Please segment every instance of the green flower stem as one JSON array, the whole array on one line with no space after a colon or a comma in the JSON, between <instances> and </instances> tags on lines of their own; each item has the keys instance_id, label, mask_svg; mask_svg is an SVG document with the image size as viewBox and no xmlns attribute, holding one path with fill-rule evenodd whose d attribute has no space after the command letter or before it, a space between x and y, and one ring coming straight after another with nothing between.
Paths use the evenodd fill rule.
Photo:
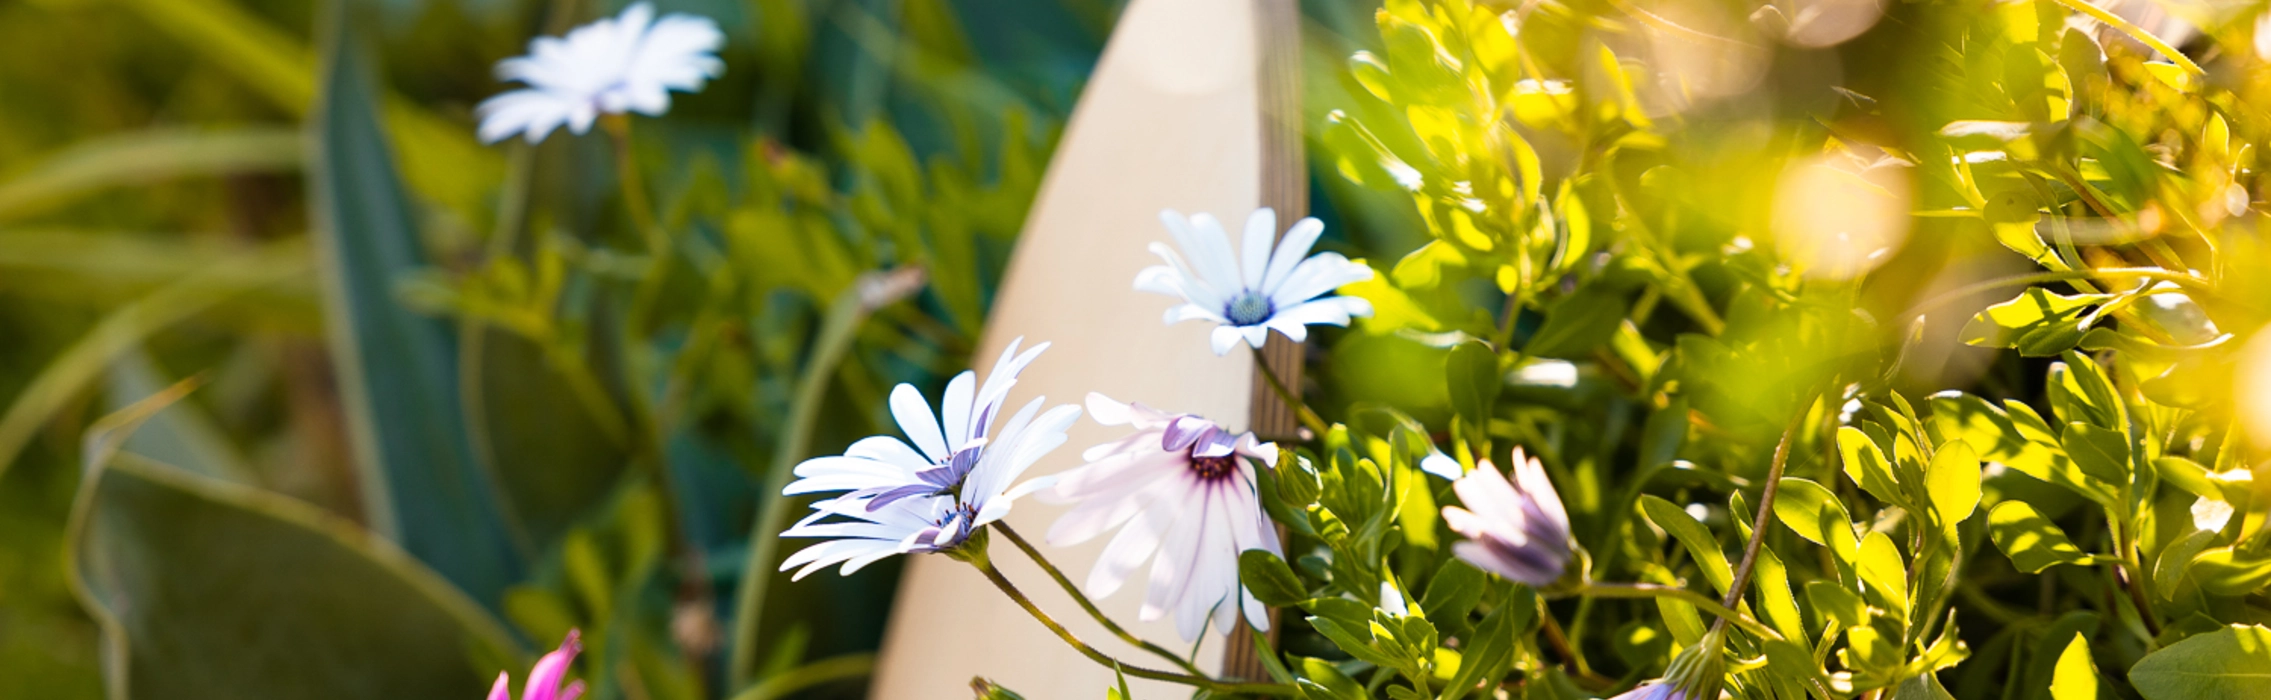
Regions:
<instances>
[{"instance_id":1,"label":"green flower stem","mask_svg":"<svg viewBox=\"0 0 2271 700\"><path fill-rule=\"evenodd\" d=\"M1685 588L1645 583L1590 583L1574 591L1578 595L1602 598L1673 598L1690 604L1761 638L1772 641L1782 640L1782 635L1754 619L1702 594Z\"/></svg>"},{"instance_id":2,"label":"green flower stem","mask_svg":"<svg viewBox=\"0 0 2271 700\"><path fill-rule=\"evenodd\" d=\"M1106 615L1036 548L1004 521L995 521L992 526L1037 564L1089 615L1121 640L1168 660L1193 675L1207 675L1194 664L1171 650L1143 639L1126 630Z\"/></svg>"},{"instance_id":3,"label":"green flower stem","mask_svg":"<svg viewBox=\"0 0 2271 700\"><path fill-rule=\"evenodd\" d=\"M1257 348L1250 348L1257 370L1264 378L1272 390L1287 407L1295 412L1300 423L1318 437L1324 436L1329 430L1321 417L1294 396L1270 366L1263 352Z\"/></svg>"},{"instance_id":4,"label":"green flower stem","mask_svg":"<svg viewBox=\"0 0 2271 700\"><path fill-rule=\"evenodd\" d=\"M1074 649L1095 662L1109 668L1117 668L1126 675L1181 684L1203 689L1217 695L1260 695L1294 697L1299 695L1296 686L1272 683L1235 683L1135 666L1119 661L1083 642L1049 616L998 571L981 552L966 559L1000 590Z\"/></svg>"},{"instance_id":5,"label":"green flower stem","mask_svg":"<svg viewBox=\"0 0 2271 700\"><path fill-rule=\"evenodd\" d=\"M789 497L783 496L794 464L806 455L830 379L850 349L862 322L875 310L911 294L921 286L921 270L908 268L893 273L865 276L839 295L824 319L814 349L798 381L787 422L767 471L761 510L749 534L749 551L740 579L728 670L729 688L737 690L749 687L755 680L762 608L780 543L780 534L792 509Z\"/></svg>"}]
</instances>

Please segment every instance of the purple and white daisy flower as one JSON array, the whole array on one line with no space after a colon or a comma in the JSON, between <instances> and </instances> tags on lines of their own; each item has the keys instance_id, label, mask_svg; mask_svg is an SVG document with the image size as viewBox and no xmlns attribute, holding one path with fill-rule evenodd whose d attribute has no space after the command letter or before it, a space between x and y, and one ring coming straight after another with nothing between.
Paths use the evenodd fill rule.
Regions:
<instances>
[{"instance_id":1,"label":"purple and white daisy flower","mask_svg":"<svg viewBox=\"0 0 2271 700\"><path fill-rule=\"evenodd\" d=\"M1512 483L1485 461L1455 481L1453 487L1466 507L1446 506L1442 511L1447 526L1469 539L1454 544L1455 555L1479 568L1513 580L1541 587L1560 579L1572 555L1569 520L1561 500L1539 462L1516 448L1512 456L1515 465Z\"/></svg>"},{"instance_id":2,"label":"purple and white daisy flower","mask_svg":"<svg viewBox=\"0 0 2271 700\"><path fill-rule=\"evenodd\" d=\"M785 496L849 490L847 497L868 498L872 510L902 498L951 493L979 463L988 448L988 436L1019 373L1050 345L1045 342L1019 353L1020 337L1007 346L981 386L973 371L964 371L950 381L935 414L918 389L908 383L896 386L888 403L902 432L915 446L889 435L870 436L852 444L842 456L813 458L798 465L793 473L800 478L786 487Z\"/></svg>"},{"instance_id":3,"label":"purple and white daisy flower","mask_svg":"<svg viewBox=\"0 0 2271 700\"><path fill-rule=\"evenodd\" d=\"M1252 433L1232 434L1211 421L1187 414L1170 414L1139 404L1123 404L1093 392L1086 401L1091 416L1106 426L1132 425L1135 434L1090 448L1082 455L1087 464L1059 475L1054 487L1037 495L1045 502L1076 504L1049 529L1047 540L1057 546L1076 544L1118 528L1082 587L1090 596L1101 599L1115 593L1138 567L1151 560L1148 590L1138 618L1150 622L1173 612L1178 632L1186 641L1196 639L1209 620L1217 633L1228 633L1241 610L1255 629L1268 630L1267 610L1240 585L1238 554L1252 548L1283 554L1274 528L1262 511L1256 486L1255 461L1274 468L1275 446L1257 442Z\"/></svg>"},{"instance_id":4,"label":"purple and white daisy flower","mask_svg":"<svg viewBox=\"0 0 2271 700\"><path fill-rule=\"evenodd\" d=\"M841 456L816 458L798 465L794 473L801 478L784 489L784 496L845 490L846 494L814 504L812 513L780 536L830 539L799 551L782 562L781 571L801 566L794 579L839 562L845 575L893 554L933 552L960 546L975 530L1007 515L1016 499L1052 484L1055 477L1042 477L1012 486L1036 461L1067 441L1065 432L1082 412L1078 406L1062 405L1043 411L1044 398L1034 398L996 430L995 421L1016 375L1047 346L1045 342L1021 354L1013 340L981 387L971 371L950 380L939 414L934 414L916 389L904 383L895 389L890 401L896 420L916 447L886 435L859 440Z\"/></svg>"},{"instance_id":5,"label":"purple and white daisy flower","mask_svg":"<svg viewBox=\"0 0 2271 700\"><path fill-rule=\"evenodd\" d=\"M569 683L564 689L561 685L575 656L580 652L580 631L570 630L558 649L543 655L531 669L522 690L521 700L577 700L585 693L585 686L581 680ZM509 672L500 672L486 700L513 700L509 692Z\"/></svg>"},{"instance_id":6,"label":"purple and white daisy flower","mask_svg":"<svg viewBox=\"0 0 2271 700\"><path fill-rule=\"evenodd\" d=\"M604 18L569 31L564 37L539 37L531 41L528 55L501 60L495 68L498 79L525 82L529 87L497 95L478 105L480 141L490 144L520 133L533 144L564 124L575 134L585 133L601 113L635 112L659 117L670 108L669 90L695 92L723 71L724 65L713 53L724 43L724 34L711 19L677 12L655 19L652 4L640 1L613 18Z\"/></svg>"},{"instance_id":7,"label":"purple and white daisy flower","mask_svg":"<svg viewBox=\"0 0 2271 700\"><path fill-rule=\"evenodd\" d=\"M1307 324L1347 325L1352 316L1370 316L1373 308L1362 298L1337 296L1318 298L1344 285L1371 280L1373 270L1333 252L1307 255L1324 229L1321 221L1305 217L1287 231L1283 241L1276 241L1276 215L1271 208L1260 208L1249 215L1243 235L1242 252L1234 253L1224 227L1213 216L1203 213L1187 217L1169 209L1160 215L1183 254L1155 241L1149 249L1168 263L1143 269L1135 280L1135 289L1177 297L1187 302L1167 310L1164 320L1169 324L1200 318L1217 324L1209 340L1217 355L1225 354L1241 340L1259 350L1271 329L1296 342L1305 340Z\"/></svg>"}]
</instances>

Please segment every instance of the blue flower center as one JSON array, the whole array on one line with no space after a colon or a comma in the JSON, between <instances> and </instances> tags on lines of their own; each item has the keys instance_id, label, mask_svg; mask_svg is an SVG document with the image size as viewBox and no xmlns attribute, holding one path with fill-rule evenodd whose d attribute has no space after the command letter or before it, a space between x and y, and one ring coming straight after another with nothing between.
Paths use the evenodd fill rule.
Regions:
<instances>
[{"instance_id":1,"label":"blue flower center","mask_svg":"<svg viewBox=\"0 0 2271 700\"><path fill-rule=\"evenodd\" d=\"M1234 326L1249 326L1259 324L1269 319L1275 307L1267 297L1252 291L1245 291L1229 302L1225 310L1225 316Z\"/></svg>"}]
</instances>

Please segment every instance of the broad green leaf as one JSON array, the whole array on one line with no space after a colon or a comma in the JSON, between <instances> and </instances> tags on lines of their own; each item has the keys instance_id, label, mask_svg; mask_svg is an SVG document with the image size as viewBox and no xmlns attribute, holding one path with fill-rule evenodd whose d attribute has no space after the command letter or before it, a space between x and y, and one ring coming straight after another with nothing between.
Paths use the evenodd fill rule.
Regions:
<instances>
[{"instance_id":1,"label":"broad green leaf","mask_svg":"<svg viewBox=\"0 0 2271 700\"><path fill-rule=\"evenodd\" d=\"M281 495L201 477L127 453L91 467L73 520L68 569L75 588L104 631L112 698L325 698L385 700L413 697L451 697L479 691L505 665L520 667L518 643L476 603L410 557L345 520Z\"/></svg>"},{"instance_id":2,"label":"broad green leaf","mask_svg":"<svg viewBox=\"0 0 2271 700\"><path fill-rule=\"evenodd\" d=\"M1758 592L1759 607L1768 623L1787 640L1810 644L1810 638L1788 580L1787 572L1780 558L1771 547L1761 547L1755 566L1754 587Z\"/></svg>"},{"instance_id":3,"label":"broad green leaf","mask_svg":"<svg viewBox=\"0 0 2271 700\"><path fill-rule=\"evenodd\" d=\"M1787 527L1802 537L1817 544L1829 545L1833 542L1827 529L1843 523L1850 531L1850 516L1835 495L1826 488L1810 480L1794 477L1786 477L1781 480L1773 508L1778 519ZM1854 551L1839 551L1838 555L1850 558Z\"/></svg>"},{"instance_id":4,"label":"broad green leaf","mask_svg":"<svg viewBox=\"0 0 2271 700\"><path fill-rule=\"evenodd\" d=\"M1817 613L1838 621L1842 627L1854 627L1866 624L1869 616L1869 608L1859 596L1833 581L1825 580L1816 580L1806 583L1805 592L1809 603Z\"/></svg>"},{"instance_id":5,"label":"broad green leaf","mask_svg":"<svg viewBox=\"0 0 2271 700\"><path fill-rule=\"evenodd\" d=\"M2271 583L2271 556L2251 553L2242 553L2230 546L2204 550L2194 557L2189 572L2190 578L2198 583L2204 591L2219 595L2247 595Z\"/></svg>"},{"instance_id":6,"label":"broad green leaf","mask_svg":"<svg viewBox=\"0 0 2271 700\"><path fill-rule=\"evenodd\" d=\"M2061 653L2056 664L2050 689L2053 700L2096 700L2098 696L2098 679L2085 639L2077 633Z\"/></svg>"},{"instance_id":7,"label":"broad green leaf","mask_svg":"<svg viewBox=\"0 0 2271 700\"><path fill-rule=\"evenodd\" d=\"M1490 584L1489 577L1478 569L1455 557L1445 559L1445 563L1430 580L1420 605L1427 618L1448 633L1465 637L1466 620Z\"/></svg>"},{"instance_id":8,"label":"broad green leaf","mask_svg":"<svg viewBox=\"0 0 2271 700\"><path fill-rule=\"evenodd\" d=\"M1339 670L1333 663L1320 659L1300 658L1298 684L1305 698L1312 700L1363 700L1368 697L1362 685Z\"/></svg>"},{"instance_id":9,"label":"broad green leaf","mask_svg":"<svg viewBox=\"0 0 2271 700\"><path fill-rule=\"evenodd\" d=\"M2109 299L2109 295L2089 294L2069 296L2053 293L2038 287L2028 289L2012 300L1991 306L1974 316L1960 331L1961 340L1971 345L1989 347L2014 347L2024 356L2037 357L2053 356L2072 348L2086 329L2080 326L2079 319L2093 306Z\"/></svg>"},{"instance_id":10,"label":"broad green leaf","mask_svg":"<svg viewBox=\"0 0 2271 700\"><path fill-rule=\"evenodd\" d=\"M2084 473L2104 483L2118 487L2130 483L2130 447L2127 436L2119 431L2100 428L2086 423L2068 423L2062 442L2074 463Z\"/></svg>"},{"instance_id":11,"label":"broad green leaf","mask_svg":"<svg viewBox=\"0 0 2271 700\"><path fill-rule=\"evenodd\" d=\"M1862 580L1868 587L1867 591L1886 603L1893 610L1904 618L1909 608L1907 577L1907 566L1897 545L1883 532L1872 531L1862 539L1857 567Z\"/></svg>"},{"instance_id":12,"label":"broad green leaf","mask_svg":"<svg viewBox=\"0 0 2271 700\"><path fill-rule=\"evenodd\" d=\"M1508 603L1490 611L1490 616L1483 616L1483 624L1474 626L1474 640L1460 654L1458 669L1442 692L1442 700L1456 700L1476 691L1476 684L1506 675L1506 669L1515 655L1515 632L1512 628L1512 608L1516 605L1528 605L1532 598L1508 598Z\"/></svg>"},{"instance_id":13,"label":"broad green leaf","mask_svg":"<svg viewBox=\"0 0 2271 700\"><path fill-rule=\"evenodd\" d=\"M228 438L211 415L194 402L178 401L164 407L128 435L121 449L181 467L204 476L247 485L260 485L260 474ZM173 383L146 351L131 353L113 363L109 373L107 404L110 411L115 412L128 408L130 404L163 392Z\"/></svg>"},{"instance_id":14,"label":"broad green leaf","mask_svg":"<svg viewBox=\"0 0 2271 700\"><path fill-rule=\"evenodd\" d=\"M1838 429L1837 440L1845 473L1859 486L1883 502L1906 506L1907 500L1898 485L1892 465L1876 442L1860 429L1849 426Z\"/></svg>"},{"instance_id":15,"label":"broad green leaf","mask_svg":"<svg viewBox=\"0 0 2271 700\"><path fill-rule=\"evenodd\" d=\"M1926 474L1927 484L1933 508L1944 527L1952 528L1970 516L1981 500L1981 463L1968 443L1958 440L1941 445L1935 453Z\"/></svg>"},{"instance_id":16,"label":"broad green leaf","mask_svg":"<svg viewBox=\"0 0 2271 700\"><path fill-rule=\"evenodd\" d=\"M2193 531L2164 547L2155 559L2152 576L2153 590L2162 599L2171 601L2175 598L2197 555L2217 539L2218 533L2204 530Z\"/></svg>"},{"instance_id":17,"label":"broad green leaf","mask_svg":"<svg viewBox=\"0 0 2271 700\"><path fill-rule=\"evenodd\" d=\"M2261 626L2230 626L2215 632L2194 636L2146 655L2129 669L2128 680L2146 700L2248 700L2271 697L2271 630Z\"/></svg>"},{"instance_id":18,"label":"broad green leaf","mask_svg":"<svg viewBox=\"0 0 2271 700\"><path fill-rule=\"evenodd\" d=\"M313 146L307 184L322 277L326 282L332 352L367 514L374 530L400 544L479 600L494 605L520 567L520 556L508 538L499 506L471 451L457 383L456 346L443 322L406 309L394 295L395 280L424 265L414 213L398 180L379 114L378 89L355 23L340 15L327 23L324 88L310 126Z\"/></svg>"},{"instance_id":19,"label":"broad green leaf","mask_svg":"<svg viewBox=\"0 0 2271 700\"><path fill-rule=\"evenodd\" d=\"M1953 696L1939 681L1936 675L1927 673L1910 677L1900 683L1890 696L1890 700L1954 700Z\"/></svg>"},{"instance_id":20,"label":"broad green leaf","mask_svg":"<svg viewBox=\"0 0 2271 700\"><path fill-rule=\"evenodd\" d=\"M1267 550L1252 549L1241 553L1239 557L1239 566L1241 581L1257 600L1272 607L1294 606L1309 597L1292 570L1282 559Z\"/></svg>"},{"instance_id":21,"label":"broad green leaf","mask_svg":"<svg viewBox=\"0 0 2271 700\"><path fill-rule=\"evenodd\" d=\"M1643 495L1640 500L1643 511L1650 520L1670 534L1683 545L1701 570L1704 577L1719 593L1725 594L1732 584L1733 573L1720 543L1704 525L1697 521L1682 508L1654 495Z\"/></svg>"},{"instance_id":22,"label":"broad green leaf","mask_svg":"<svg viewBox=\"0 0 2271 700\"><path fill-rule=\"evenodd\" d=\"M1990 510L1988 525L1991 539L2011 560L2015 568L2028 573L2036 573L2058 564L2087 565L2092 558L2075 546L2061 529L2026 503L2015 501L2003 501Z\"/></svg>"}]
</instances>

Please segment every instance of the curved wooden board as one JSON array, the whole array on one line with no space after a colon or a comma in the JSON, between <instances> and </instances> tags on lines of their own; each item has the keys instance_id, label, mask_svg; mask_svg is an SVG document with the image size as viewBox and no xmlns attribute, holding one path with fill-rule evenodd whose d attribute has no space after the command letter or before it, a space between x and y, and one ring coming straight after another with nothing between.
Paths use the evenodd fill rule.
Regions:
<instances>
[{"instance_id":1,"label":"curved wooden board","mask_svg":"<svg viewBox=\"0 0 2271 700\"><path fill-rule=\"evenodd\" d=\"M1251 354L1239 350L1218 358L1209 349L1205 324L1162 325L1161 316L1172 300L1131 289L1137 271L1157 261L1145 247L1169 239L1157 216L1162 209L1211 213L1235 230L1258 205L1299 208L1282 194L1289 151L1294 182L1299 182L1298 130L1291 149L1263 114L1283 115L1283 83L1266 79L1262 37L1294 17L1287 0L1133 0L1124 12L1060 143L998 295L975 361L984 366L1014 337L1054 345L1020 377L1014 403L1045 394L1051 403L1079 403L1090 390L1171 410L1198 413L1243 430L1256 404ZM870 696L878 699L966 697L972 676L984 676L1030 698L1099 698L1114 681L1112 672L1078 655L996 590L970 566L942 557L914 557L905 573ZM1109 636L1013 546L997 537L992 558L1011 580L1082 639L1128 663L1163 669L1167 664ZM1052 548L1038 541L1063 509L1026 498L1008 520L1075 581L1084 580L1109 534L1077 547ZM1144 587L1139 579L1098 604L1109 614L1141 636L1171 648L1187 648L1168 621L1136 622ZM1035 466L1035 476L1075 467L1082 450L1120 434L1085 417L1071 430L1069 443ZM1187 697L1188 687L1130 679L1136 697ZM1211 633L1196 657L1212 673L1223 664L1222 638Z\"/></svg>"}]
</instances>

